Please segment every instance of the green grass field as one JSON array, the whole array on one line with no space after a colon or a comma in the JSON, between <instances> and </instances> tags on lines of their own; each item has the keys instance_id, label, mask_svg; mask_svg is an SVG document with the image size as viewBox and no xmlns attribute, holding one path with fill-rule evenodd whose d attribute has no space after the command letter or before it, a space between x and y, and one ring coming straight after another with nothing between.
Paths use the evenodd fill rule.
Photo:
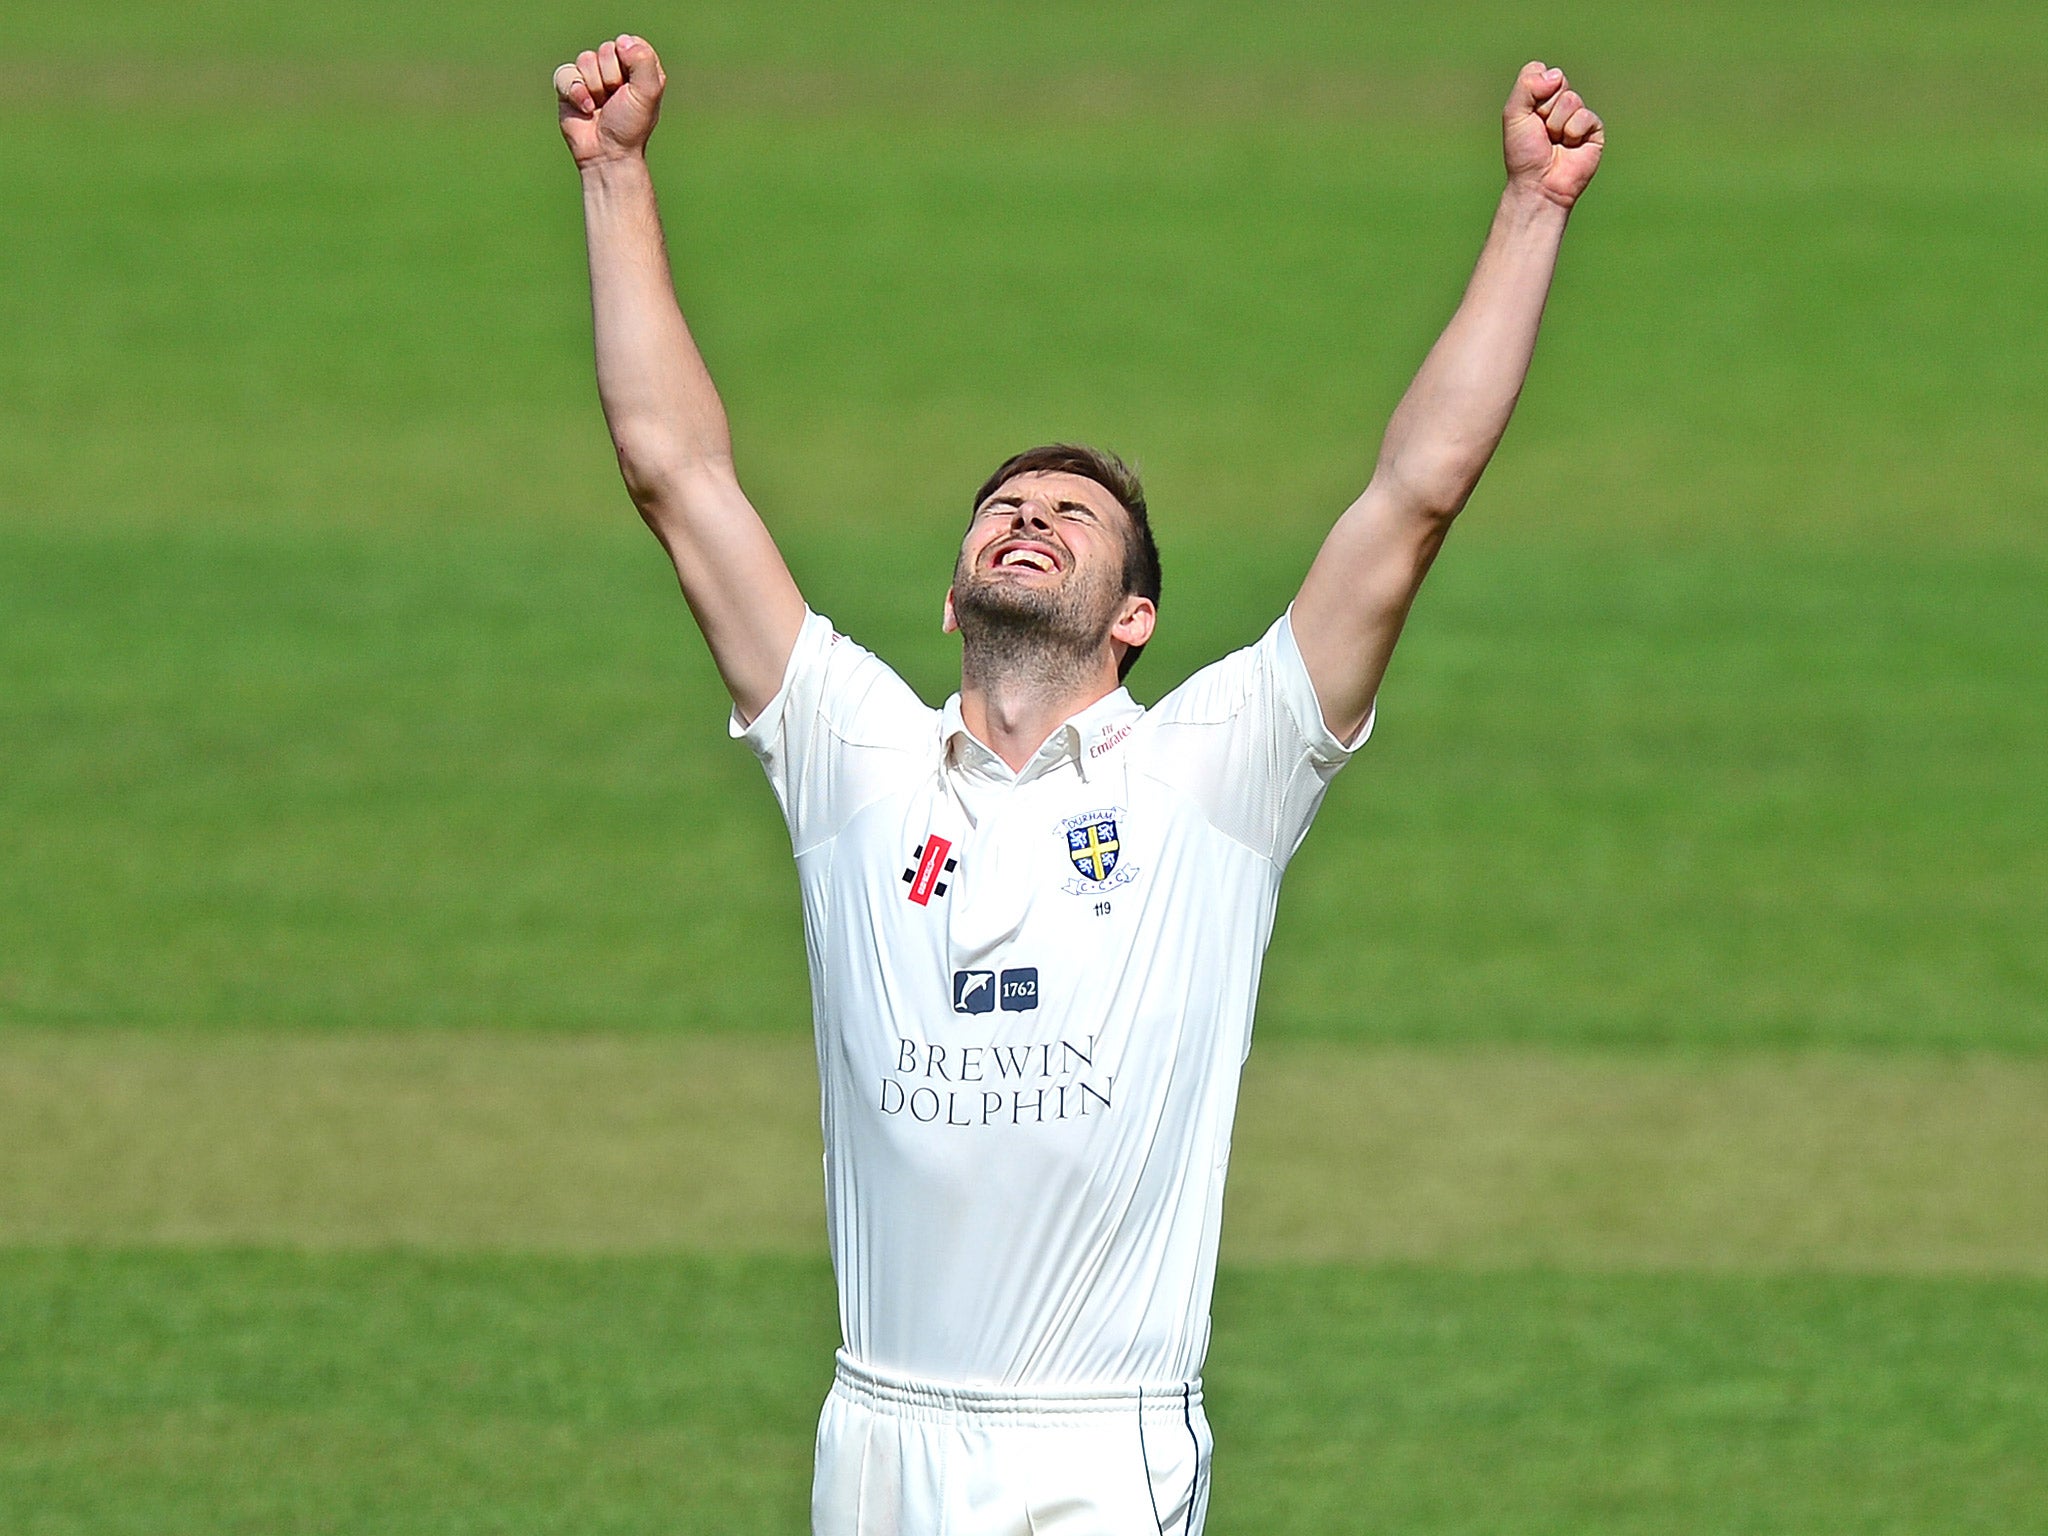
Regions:
<instances>
[{"instance_id":1,"label":"green grass field","mask_svg":"<svg viewBox=\"0 0 2048 1536\"><path fill-rule=\"evenodd\" d=\"M786 1259L611 1259L24 1251L0 1259L0 1317L32 1346L10 1350L0 1392L0 1515L10 1531L787 1532L804 1528L810 1440L835 1331L824 1264ZM2038 1284L1874 1278L1595 1277L1552 1273L1270 1268L1225 1273L1209 1384L1220 1444L1212 1529L1315 1531L2028 1531L2041 1529L2047 1357Z\"/></svg>"},{"instance_id":2,"label":"green grass field","mask_svg":"<svg viewBox=\"0 0 2048 1536\"><path fill-rule=\"evenodd\" d=\"M548 104L547 72L579 45L629 26L662 46L674 80L655 160L685 301L733 412L743 473L814 602L938 699L957 665L936 609L971 487L1016 446L1065 434L1114 445L1146 468L1168 572L1161 634L1133 682L1146 699L1269 623L1369 464L1382 421L1459 292L1494 194L1497 98L1524 57L1562 62L1610 121L1612 153L1576 222L1521 415L1415 611L1368 752L1338 785L1288 883L1245 1095L1210 1371L1218 1532L2048 1532L2048 486L2042 16L2023 4L1516 8L1036 4L504 10L449 0L427 6L10 8L0 47L14 63L78 61L2 104L10 162L0 188L0 1285L0 1532L797 1531L834 1329L819 1214L815 1104L786 1097L810 1048L787 842L662 563L618 485L591 383L577 192Z\"/></svg>"}]
</instances>

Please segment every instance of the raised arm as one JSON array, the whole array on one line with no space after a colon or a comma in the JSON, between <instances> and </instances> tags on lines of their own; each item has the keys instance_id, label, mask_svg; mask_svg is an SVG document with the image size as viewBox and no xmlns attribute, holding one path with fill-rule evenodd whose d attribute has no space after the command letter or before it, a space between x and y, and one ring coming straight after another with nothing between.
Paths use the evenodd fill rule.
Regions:
<instances>
[{"instance_id":1,"label":"raised arm","mask_svg":"<svg viewBox=\"0 0 2048 1536\"><path fill-rule=\"evenodd\" d=\"M683 592L742 717L751 720L777 693L805 612L804 602L768 531L739 486L724 408L677 304L644 148L658 117L665 76L654 50L644 39L626 34L560 67L555 75L561 129L581 174L591 281L596 367L600 396L625 482L637 507L673 560Z\"/></svg>"},{"instance_id":2,"label":"raised arm","mask_svg":"<svg viewBox=\"0 0 2048 1536\"><path fill-rule=\"evenodd\" d=\"M1291 625L1330 730L1348 741L1365 721L1416 592L1456 516L1476 486L1508 423L1527 372L1569 211L1596 170L1604 140L1602 125L1559 71L1533 62L1521 70L1503 112L1506 189L1464 298L1391 418L1370 484L1329 533L1296 599Z\"/></svg>"}]
</instances>

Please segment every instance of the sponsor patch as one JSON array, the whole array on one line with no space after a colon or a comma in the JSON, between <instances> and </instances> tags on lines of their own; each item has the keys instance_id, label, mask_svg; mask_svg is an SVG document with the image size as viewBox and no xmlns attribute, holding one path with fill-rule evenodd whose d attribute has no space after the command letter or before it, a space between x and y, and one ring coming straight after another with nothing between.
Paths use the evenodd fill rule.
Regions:
<instances>
[{"instance_id":1,"label":"sponsor patch","mask_svg":"<svg viewBox=\"0 0 2048 1536\"><path fill-rule=\"evenodd\" d=\"M955 970L952 979L952 1007L955 1014L978 1015L1000 1010L1006 1012L1035 1011L1039 1005L1039 973L1037 967L1011 967L998 972L987 970Z\"/></svg>"},{"instance_id":2,"label":"sponsor patch","mask_svg":"<svg viewBox=\"0 0 2048 1536\"><path fill-rule=\"evenodd\" d=\"M1001 972L998 988L999 1005L1003 1012L1020 1012L1034 1010L1039 1006L1039 980L1037 968L1033 967L1008 968Z\"/></svg>"},{"instance_id":3,"label":"sponsor patch","mask_svg":"<svg viewBox=\"0 0 2048 1536\"><path fill-rule=\"evenodd\" d=\"M984 1014L995 1010L997 999L997 976L995 972L984 970L960 970L954 972L952 985L953 1011L959 1014Z\"/></svg>"}]
</instances>

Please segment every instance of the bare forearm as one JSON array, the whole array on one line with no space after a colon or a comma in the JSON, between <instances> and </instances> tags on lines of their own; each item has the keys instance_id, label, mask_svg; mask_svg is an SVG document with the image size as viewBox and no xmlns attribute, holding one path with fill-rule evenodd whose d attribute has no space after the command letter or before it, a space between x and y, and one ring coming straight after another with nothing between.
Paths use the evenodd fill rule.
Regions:
<instances>
[{"instance_id":1,"label":"bare forearm","mask_svg":"<svg viewBox=\"0 0 2048 1536\"><path fill-rule=\"evenodd\" d=\"M634 155L584 166L582 183L590 272L596 368L600 397L628 486L641 505L666 493L670 481L703 472L731 475L731 443L725 410L676 301L651 178L644 158Z\"/></svg>"},{"instance_id":2,"label":"bare forearm","mask_svg":"<svg viewBox=\"0 0 2048 1536\"><path fill-rule=\"evenodd\" d=\"M1293 609L1294 633L1330 729L1345 737L1364 722L1418 587L1500 441L1526 378L1569 210L1591 181L1604 146L1604 126L1560 72L1533 60L1520 71L1503 110L1503 152L1508 185L1463 300L1402 400L1387 429L1374 475L1362 494L1337 521L1306 577Z\"/></svg>"},{"instance_id":3,"label":"bare forearm","mask_svg":"<svg viewBox=\"0 0 2048 1536\"><path fill-rule=\"evenodd\" d=\"M1507 427L1530 364L1568 213L1551 200L1511 188L1504 195L1463 300L1403 398L1385 433L1375 475L1385 493L1427 515L1448 516L1459 510L1471 494Z\"/></svg>"},{"instance_id":4,"label":"bare forearm","mask_svg":"<svg viewBox=\"0 0 2048 1536\"><path fill-rule=\"evenodd\" d=\"M805 605L765 526L738 485L724 409L677 304L644 148L656 122L667 77L646 39L622 33L554 71L559 124L582 178L599 390L624 477L644 520L669 551L687 601L743 718L752 718L776 693L804 617Z\"/></svg>"},{"instance_id":5,"label":"bare forearm","mask_svg":"<svg viewBox=\"0 0 2048 1536\"><path fill-rule=\"evenodd\" d=\"M724 408L675 300L654 194L644 159L635 155L582 168L599 392L625 481L644 519L669 551L689 603L735 700L749 718L775 693L803 614L803 603L772 539L737 484Z\"/></svg>"}]
</instances>

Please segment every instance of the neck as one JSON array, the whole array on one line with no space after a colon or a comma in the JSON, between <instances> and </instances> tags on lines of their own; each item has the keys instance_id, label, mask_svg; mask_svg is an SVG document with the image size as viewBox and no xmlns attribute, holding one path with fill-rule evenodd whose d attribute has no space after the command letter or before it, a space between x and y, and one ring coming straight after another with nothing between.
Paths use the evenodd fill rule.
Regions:
<instances>
[{"instance_id":1,"label":"neck","mask_svg":"<svg viewBox=\"0 0 2048 1536\"><path fill-rule=\"evenodd\" d=\"M1048 647L1025 655L1013 646L977 644L969 637L964 645L961 696L962 719L969 730L1014 771L1020 772L1052 733L1075 714L1113 693L1119 685L1115 657L1107 647L1086 656Z\"/></svg>"}]
</instances>

